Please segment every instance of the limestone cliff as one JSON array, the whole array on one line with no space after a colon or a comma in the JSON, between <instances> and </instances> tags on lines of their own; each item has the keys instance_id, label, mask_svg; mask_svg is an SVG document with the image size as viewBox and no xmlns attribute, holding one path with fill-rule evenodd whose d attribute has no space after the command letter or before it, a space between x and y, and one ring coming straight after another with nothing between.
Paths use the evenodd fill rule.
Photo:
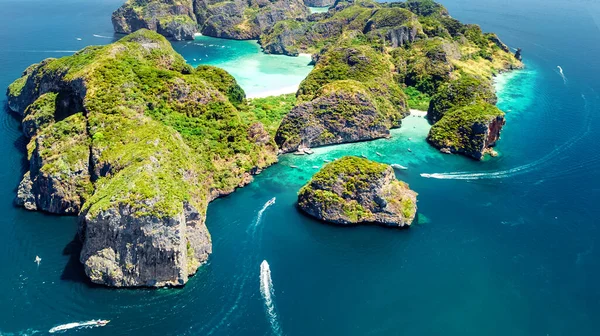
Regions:
<instances>
[{"instance_id":1,"label":"limestone cliff","mask_svg":"<svg viewBox=\"0 0 600 336\"><path fill-rule=\"evenodd\" d=\"M310 181L301 189L298 195L298 205L300 209L310 215L326 222L346 225L350 224L371 223L387 226L401 227L410 226L414 219L417 211L416 198L417 194L409 188L407 184L396 179L393 170L390 166L355 157L344 157L326 165L314 175Z\"/></svg>"},{"instance_id":2,"label":"limestone cliff","mask_svg":"<svg viewBox=\"0 0 600 336\"><path fill-rule=\"evenodd\" d=\"M113 13L112 19L115 32L128 34L143 28L153 30L172 40L184 40L193 39L196 32L209 36L236 39L257 39L263 31L282 20L306 17L310 12L301 0L215 0L128 0L125 4Z\"/></svg>"},{"instance_id":3,"label":"limestone cliff","mask_svg":"<svg viewBox=\"0 0 600 336\"><path fill-rule=\"evenodd\" d=\"M89 47L69 57L46 60L30 67L8 89L8 105L14 112L23 115L23 133L31 139L28 148L30 167L19 186L16 203L30 210L79 215L83 248L81 259L87 274L93 282L114 286L149 286L182 285L207 258L211 250L210 237L204 223L207 204L211 200L251 181L251 176L276 161L276 144L259 122L246 122L241 116L246 96L232 76L223 70L208 66L193 68L174 52L169 42L155 32L140 30L115 43L100 47Z\"/></svg>"},{"instance_id":4,"label":"limestone cliff","mask_svg":"<svg viewBox=\"0 0 600 336\"><path fill-rule=\"evenodd\" d=\"M408 113L405 96L395 81L390 71L391 63L388 57L379 53L369 46L357 44L354 39L340 41L334 48L325 51L320 57L314 69L301 84L297 93L300 102L283 120L277 132L276 141L282 151L287 152L303 147L312 147L349 142L368 140L388 136L390 128L399 127L401 121Z\"/></svg>"},{"instance_id":5,"label":"limestone cliff","mask_svg":"<svg viewBox=\"0 0 600 336\"><path fill-rule=\"evenodd\" d=\"M488 103L482 102L466 106L459 106L449 110L443 118L432 126L426 140L435 147L446 153L457 153L462 154L477 160L482 159L485 154L490 148L494 146L499 139L501 130L505 122L504 113L494 106Z\"/></svg>"}]
</instances>

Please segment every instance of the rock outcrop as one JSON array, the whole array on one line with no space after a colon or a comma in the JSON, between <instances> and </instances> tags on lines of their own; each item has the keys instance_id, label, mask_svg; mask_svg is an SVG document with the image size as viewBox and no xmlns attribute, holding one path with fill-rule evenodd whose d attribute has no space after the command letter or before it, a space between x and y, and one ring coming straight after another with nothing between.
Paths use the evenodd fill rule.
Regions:
<instances>
[{"instance_id":1,"label":"rock outcrop","mask_svg":"<svg viewBox=\"0 0 600 336\"><path fill-rule=\"evenodd\" d=\"M348 41L340 41L338 45L321 55L314 69L301 84L297 93L300 102L283 120L277 132L276 142L283 152L293 151L301 147L313 147L341 143L368 140L388 136L390 128L399 127L402 119L408 114L405 96L393 78L390 69L392 65L388 59L368 46L362 45L345 46Z\"/></svg>"},{"instance_id":2,"label":"rock outcrop","mask_svg":"<svg viewBox=\"0 0 600 336\"><path fill-rule=\"evenodd\" d=\"M283 152L295 151L299 148L308 148L336 144L369 140L389 136L389 130L394 123L379 109L376 101L360 82L349 80L345 80L326 85L314 100L299 104L293 108L290 113L285 116L278 130L275 140Z\"/></svg>"},{"instance_id":3,"label":"rock outcrop","mask_svg":"<svg viewBox=\"0 0 600 336\"><path fill-rule=\"evenodd\" d=\"M325 222L344 225L355 224L376 224L386 226L399 227L410 226L416 216L417 208L417 194L409 188L407 184L396 179L393 170L390 166L360 158L347 156L328 164L315 174L312 178L300 191L298 195L298 205L301 210L310 215Z\"/></svg>"},{"instance_id":4,"label":"rock outcrop","mask_svg":"<svg viewBox=\"0 0 600 336\"><path fill-rule=\"evenodd\" d=\"M493 105L483 102L466 106L460 106L450 110L446 114L442 119L432 126L427 138L428 142L445 153L459 153L477 160L481 160L484 156L496 143L500 137L501 130L505 122L504 113Z\"/></svg>"},{"instance_id":5,"label":"rock outcrop","mask_svg":"<svg viewBox=\"0 0 600 336\"><path fill-rule=\"evenodd\" d=\"M420 37L425 37L423 30L417 16L409 10L397 7L391 7L389 8L383 8L379 9L374 13L366 24L363 30L365 34L377 35L387 44L394 48L416 41Z\"/></svg>"},{"instance_id":6,"label":"rock outcrop","mask_svg":"<svg viewBox=\"0 0 600 336\"><path fill-rule=\"evenodd\" d=\"M115 32L119 33L128 34L132 33L140 29L149 29L155 31L168 38L174 40L186 40L193 39L195 34L198 30L197 24L192 5L192 0L127 0L127 2L112 14L112 21Z\"/></svg>"},{"instance_id":7,"label":"rock outcrop","mask_svg":"<svg viewBox=\"0 0 600 336\"><path fill-rule=\"evenodd\" d=\"M428 110L427 117L431 123L435 123L442 119L446 112L457 106L462 106L471 105L483 101L494 105L497 101L497 99L494 88L490 82L473 76L465 75L459 79L442 84L437 90L436 94L432 98Z\"/></svg>"},{"instance_id":8,"label":"rock outcrop","mask_svg":"<svg viewBox=\"0 0 600 336\"><path fill-rule=\"evenodd\" d=\"M232 39L258 39L262 32L279 21L288 19L303 18L309 14L309 10L301 0L232 0L128 0L125 4L113 13L112 21L116 32L128 34L143 28L153 30L172 40L186 40L193 39L195 33L199 32L204 35Z\"/></svg>"},{"instance_id":9,"label":"rock outcrop","mask_svg":"<svg viewBox=\"0 0 600 336\"><path fill-rule=\"evenodd\" d=\"M81 260L90 279L94 282L111 286L182 286L211 253L211 241L205 223L206 208L209 201L251 181L251 176L276 161L276 145L260 122L246 122L237 108L245 105L245 95L232 76L223 70L208 66L192 68L172 48L169 42L158 34L147 30L139 30L117 42L106 46L88 47L69 57L46 60L29 68L8 89L8 106L23 117L23 132L30 140L28 151L30 166L19 186L16 203L28 209L60 214L80 215L80 236L83 241Z\"/></svg>"}]
</instances>

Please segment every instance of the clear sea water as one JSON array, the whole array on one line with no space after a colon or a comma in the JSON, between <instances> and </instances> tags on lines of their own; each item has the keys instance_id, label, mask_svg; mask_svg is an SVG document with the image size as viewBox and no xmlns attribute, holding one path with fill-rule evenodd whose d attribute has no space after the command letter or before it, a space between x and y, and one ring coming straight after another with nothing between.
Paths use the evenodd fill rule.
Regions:
<instances>
[{"instance_id":1,"label":"clear sea water","mask_svg":"<svg viewBox=\"0 0 600 336\"><path fill-rule=\"evenodd\" d=\"M209 261L183 289L139 290L114 290L88 284L78 262L78 246L74 242L76 219L29 212L12 206L16 186L25 167L23 146L18 120L8 113L0 113L0 158L0 335L46 334L54 325L97 319L111 319L108 327L71 329L64 334L89 335L552 335L599 335L600 325L600 207L599 99L600 47L598 29L600 6L596 1L516 0L444 0L452 15L462 21L480 23L485 30L497 32L509 46L523 48L527 69L498 78L499 106L507 112L507 123L498 146L500 157L482 162L439 154L423 141L428 125L422 117L408 117L392 139L319 149L310 157L283 156L279 163L258 176L253 184L209 205L207 222L214 240L214 252ZM410 169L397 174L419 193L419 221L409 230L361 227L344 228L324 225L302 215L293 207L297 190L325 161L348 154L364 155L374 160L405 165ZM0 0L0 87L6 87L27 66L44 58L65 55L86 45L108 43L111 36L110 14L122 0L79 1L75 0ZM296 86L303 70L296 59L264 58L251 42L217 41L226 48L176 45L189 62L208 54L210 61L238 72L241 85L255 92ZM259 66L245 72L243 63L253 59ZM296 70L279 70L283 64L298 64ZM277 203L264 209L265 203L275 196ZM267 75L277 76L277 84L269 87L271 80ZM33 262L36 254L43 258L39 266Z\"/></svg>"}]
</instances>

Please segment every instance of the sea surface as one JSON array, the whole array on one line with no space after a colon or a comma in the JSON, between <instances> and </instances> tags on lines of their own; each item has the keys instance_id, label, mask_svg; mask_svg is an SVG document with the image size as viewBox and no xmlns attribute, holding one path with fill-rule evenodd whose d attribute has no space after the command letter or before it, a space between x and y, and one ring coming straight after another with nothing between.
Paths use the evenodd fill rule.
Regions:
<instances>
[{"instance_id":1,"label":"sea surface","mask_svg":"<svg viewBox=\"0 0 600 336\"><path fill-rule=\"evenodd\" d=\"M0 335L45 335L53 326L102 319L112 320L105 328L79 324L61 333L68 335L493 335L598 335L600 331L600 133L599 101L600 5L594 0L446 0L442 2L458 20L480 24L484 30L496 32L511 48L522 47L527 69L500 76L496 82L500 107L507 112L507 123L498 144L499 157L478 163L459 156L442 155L423 141L429 126L422 117L407 117L391 139L317 149L315 154L307 157L287 156L258 176L252 184L209 205L207 222L215 246L208 263L181 289L114 290L88 284L78 261L79 245L74 241L77 219L30 212L13 207L14 192L27 163L18 119L8 113L0 113L0 321ZM419 193L419 220L408 231L373 227L340 227L324 225L299 213L294 206L297 190L328 160L351 154L409 167L396 175ZM110 43L113 37L109 16L122 0L0 0L0 87L5 88L26 67L47 57L61 57L87 45ZM208 63L222 66L234 73L247 92L256 93L296 86L309 67L300 59L261 55L254 42L216 40L200 37L196 41L176 43L175 47L191 64Z\"/></svg>"}]
</instances>

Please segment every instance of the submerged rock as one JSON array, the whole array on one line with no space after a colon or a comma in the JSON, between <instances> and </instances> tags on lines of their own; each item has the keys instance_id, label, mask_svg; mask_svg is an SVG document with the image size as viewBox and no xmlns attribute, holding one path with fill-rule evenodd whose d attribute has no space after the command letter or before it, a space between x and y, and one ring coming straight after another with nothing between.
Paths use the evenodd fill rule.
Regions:
<instances>
[{"instance_id":1,"label":"submerged rock","mask_svg":"<svg viewBox=\"0 0 600 336\"><path fill-rule=\"evenodd\" d=\"M409 188L407 184L396 179L392 167L361 158L347 156L328 164L315 174L312 178L300 191L298 195L298 205L301 210L314 217L327 222L337 224L375 224L399 227L410 226L415 218L417 210L417 194Z\"/></svg>"}]
</instances>

